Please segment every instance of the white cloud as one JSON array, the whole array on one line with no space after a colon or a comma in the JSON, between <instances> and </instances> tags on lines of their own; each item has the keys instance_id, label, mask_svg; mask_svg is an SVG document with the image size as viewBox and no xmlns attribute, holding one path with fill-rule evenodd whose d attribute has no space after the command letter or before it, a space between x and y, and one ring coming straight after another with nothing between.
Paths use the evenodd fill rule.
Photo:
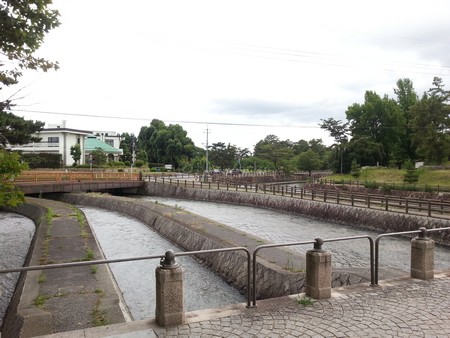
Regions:
<instances>
[{"instance_id":1,"label":"white cloud","mask_svg":"<svg viewBox=\"0 0 450 338\"><path fill-rule=\"evenodd\" d=\"M53 6L61 11L61 27L49 34L40 51L41 56L60 61L60 71L41 74L27 73L20 85L29 85L26 89L27 97L19 102L23 109L61 113L124 117L134 119L108 119L22 112L23 116L51 123L65 119L71 128L100 129L137 133L142 125L148 125L154 117L170 123L180 121L209 123L211 142L223 142L250 148L269 133L290 140L321 138L330 143L326 133L316 126L321 118L333 117L344 120L346 108L354 102L362 102L365 90L374 90L381 95L392 95L397 79L406 77L412 80L419 94L428 89L434 76L441 76L448 84L449 72L450 25L447 16L450 5L445 0L426 4L422 1L336 1L326 0L309 2L261 0L255 1L171 1L137 0L126 3L114 0L78 1L56 0ZM199 147L206 142L206 124L180 123ZM236 126L241 123L265 126ZM1 94L9 95L15 88Z\"/></svg>"}]
</instances>

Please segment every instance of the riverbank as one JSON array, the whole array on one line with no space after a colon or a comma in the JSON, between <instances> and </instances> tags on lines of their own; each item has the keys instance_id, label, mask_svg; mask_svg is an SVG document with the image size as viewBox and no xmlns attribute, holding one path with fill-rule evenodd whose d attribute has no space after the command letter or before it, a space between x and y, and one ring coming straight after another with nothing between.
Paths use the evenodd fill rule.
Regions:
<instances>
[{"instance_id":1,"label":"riverbank","mask_svg":"<svg viewBox=\"0 0 450 338\"><path fill-rule=\"evenodd\" d=\"M125 318L120 305L120 298L109 270L104 264L93 267L86 266L67 269L55 269L22 273L9 307L2 328L2 337L25 337L69 331L103 325L124 322ZM27 198L26 203L13 210L9 210L31 218L36 225L36 231L26 260L25 265L40 265L98 259L102 259L102 253L88 224L83 214L76 209L64 203L45 199Z\"/></svg>"}]
</instances>

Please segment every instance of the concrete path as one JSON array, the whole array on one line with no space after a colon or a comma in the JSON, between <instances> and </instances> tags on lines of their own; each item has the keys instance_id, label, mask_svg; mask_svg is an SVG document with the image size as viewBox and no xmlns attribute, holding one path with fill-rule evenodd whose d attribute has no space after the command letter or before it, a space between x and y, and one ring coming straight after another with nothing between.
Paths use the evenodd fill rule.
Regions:
<instances>
[{"instance_id":1,"label":"concrete path","mask_svg":"<svg viewBox=\"0 0 450 338\"><path fill-rule=\"evenodd\" d=\"M44 337L76 338L113 337L117 338L174 337L384 337L450 337L450 271L435 276L435 280L425 281L407 278L382 282L377 288L366 285L358 285L334 289L331 299L316 301L298 301L304 294L260 301L256 309L248 309L242 304L219 309L203 310L187 314L187 324L168 328L160 328L151 320L138 321L52 335Z\"/></svg>"}]
</instances>

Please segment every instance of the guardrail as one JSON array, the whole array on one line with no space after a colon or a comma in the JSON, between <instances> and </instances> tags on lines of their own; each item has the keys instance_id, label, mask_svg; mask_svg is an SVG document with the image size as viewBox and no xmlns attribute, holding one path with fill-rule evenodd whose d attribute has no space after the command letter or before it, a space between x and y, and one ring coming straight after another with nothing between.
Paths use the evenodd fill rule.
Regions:
<instances>
[{"instance_id":1,"label":"guardrail","mask_svg":"<svg viewBox=\"0 0 450 338\"><path fill-rule=\"evenodd\" d=\"M294 198L359 207L383 211L389 211L414 215L450 219L450 202L438 200L404 197L400 197L378 194L369 194L350 192L335 191L328 189L321 189L282 185L260 184L224 184L220 182L206 182L195 180L183 180L171 178L159 177L154 177L146 179L153 182L179 186L184 188L222 190L233 191L278 195Z\"/></svg>"},{"instance_id":2,"label":"guardrail","mask_svg":"<svg viewBox=\"0 0 450 338\"><path fill-rule=\"evenodd\" d=\"M98 172L94 171L82 172L68 172L54 171L56 172L48 171L43 172L33 171L26 171L15 177L14 182L21 183L50 182L73 181L86 181L109 180L140 180L141 178L140 173L112 172Z\"/></svg>"},{"instance_id":3,"label":"guardrail","mask_svg":"<svg viewBox=\"0 0 450 338\"><path fill-rule=\"evenodd\" d=\"M323 243L332 242L366 239L369 241L370 265L370 286L378 286L379 255L381 239L388 236L397 236L414 234L418 234L424 237L428 232L445 231L450 230L450 226L445 228L428 229L422 228L418 230L402 232L388 233L377 236L375 240L369 235L364 235L323 239L318 238L306 241L276 244L267 244L256 247L252 253L246 247L233 247L227 248L206 250L183 252L174 253L175 257L198 255L212 253L218 253L234 251L244 251L247 256L247 308L256 307L257 283L257 256L258 252L264 249L312 244L316 247L318 245L321 247ZM107 264L133 261L157 259L163 259L166 254L154 255L137 257L76 262L42 265L14 268L4 269L0 270L0 274L16 272L23 272L37 270L43 270L61 268L66 268L91 265Z\"/></svg>"}]
</instances>

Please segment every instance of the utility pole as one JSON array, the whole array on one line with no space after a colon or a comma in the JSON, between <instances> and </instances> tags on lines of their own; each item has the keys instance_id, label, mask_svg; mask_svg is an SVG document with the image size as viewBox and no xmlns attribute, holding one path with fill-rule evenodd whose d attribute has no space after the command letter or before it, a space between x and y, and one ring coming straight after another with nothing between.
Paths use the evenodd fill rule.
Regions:
<instances>
[{"instance_id":1,"label":"utility pole","mask_svg":"<svg viewBox=\"0 0 450 338\"><path fill-rule=\"evenodd\" d=\"M210 172L209 171L209 167L208 152L208 146L209 148L208 140L210 129L209 131L208 126L207 124L206 135L206 173Z\"/></svg>"}]
</instances>

